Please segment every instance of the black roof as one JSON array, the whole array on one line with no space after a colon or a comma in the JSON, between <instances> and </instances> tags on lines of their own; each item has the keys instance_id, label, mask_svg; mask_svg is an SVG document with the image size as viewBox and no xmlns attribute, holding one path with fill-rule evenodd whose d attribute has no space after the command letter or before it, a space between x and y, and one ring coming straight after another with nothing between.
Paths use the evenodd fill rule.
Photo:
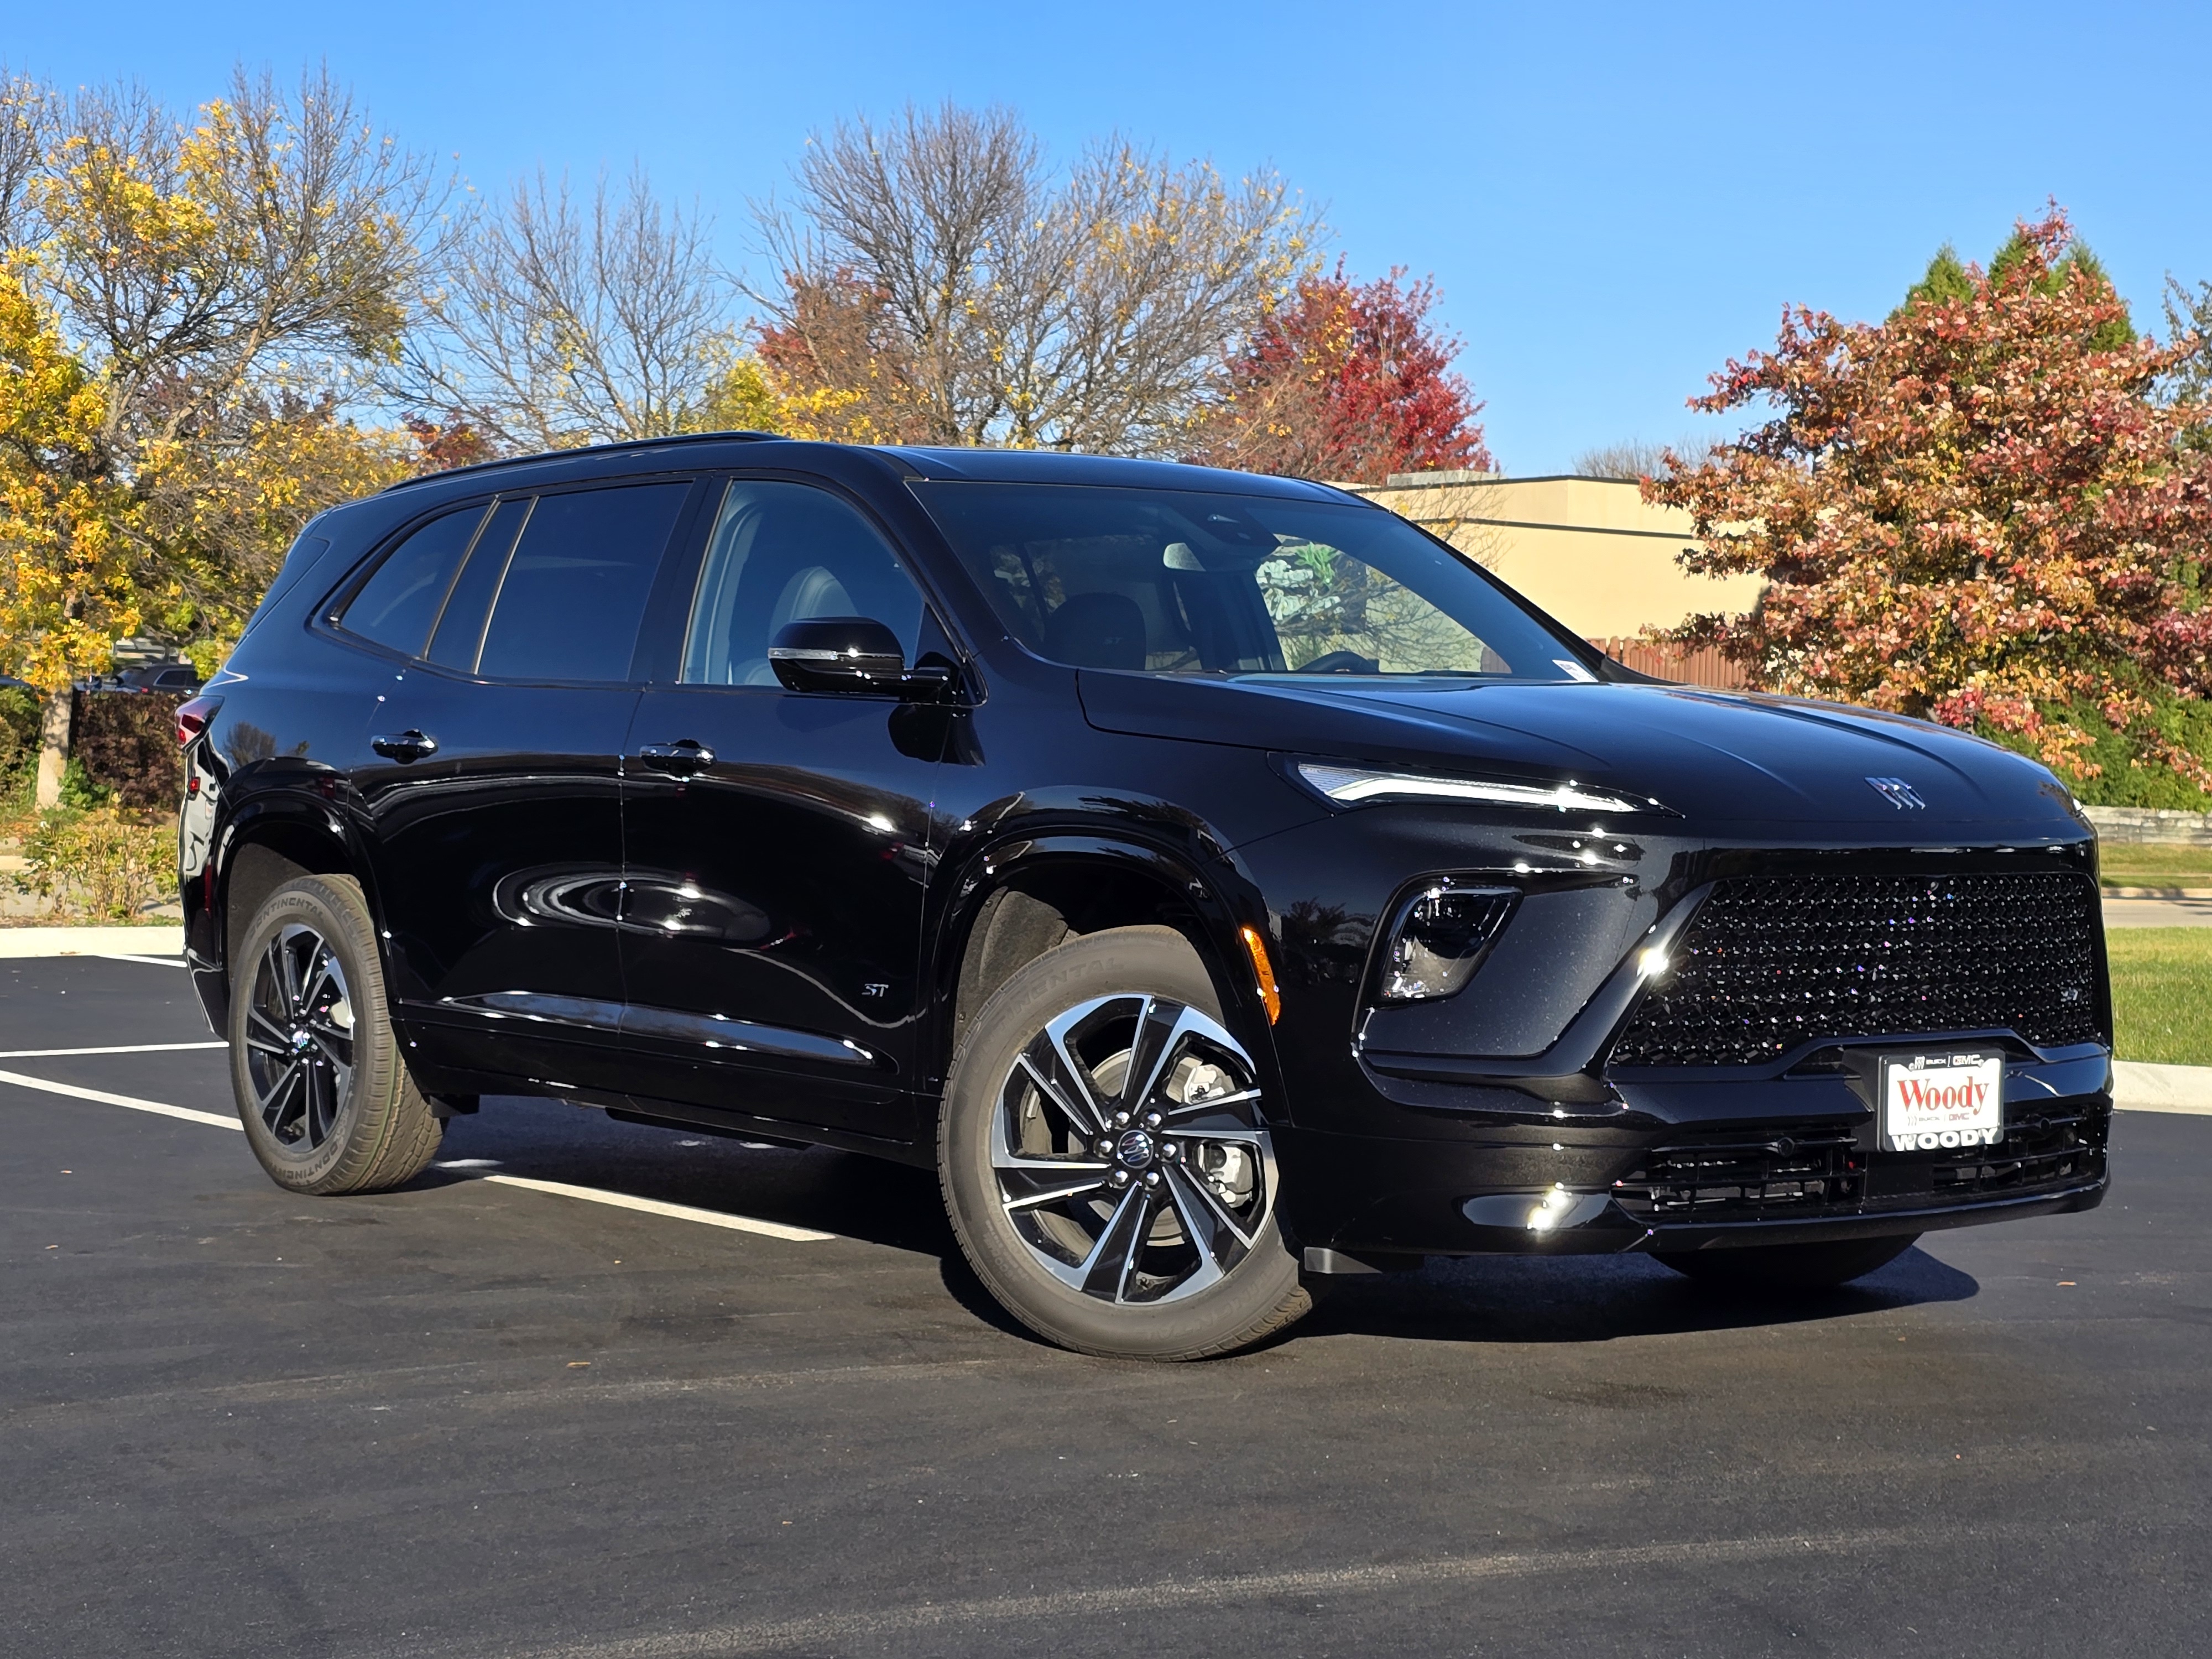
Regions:
<instances>
[{"instance_id":1,"label":"black roof","mask_svg":"<svg viewBox=\"0 0 2212 1659\"><path fill-rule=\"evenodd\" d=\"M727 457L730 465L767 460L776 452L831 451L890 464L910 477L944 481L1015 482L1215 491L1343 502L1361 502L1363 498L1313 482L1163 461L1091 455L1050 450L823 444L746 429L620 441L476 463L389 485L386 494L471 475L553 464L742 445L746 453Z\"/></svg>"}]
</instances>

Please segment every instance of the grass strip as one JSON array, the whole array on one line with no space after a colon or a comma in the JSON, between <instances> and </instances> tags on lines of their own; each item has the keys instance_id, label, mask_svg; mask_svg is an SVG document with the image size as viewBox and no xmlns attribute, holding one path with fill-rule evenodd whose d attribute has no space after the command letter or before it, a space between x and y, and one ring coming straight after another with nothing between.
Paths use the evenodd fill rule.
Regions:
<instances>
[{"instance_id":1,"label":"grass strip","mask_svg":"<svg viewBox=\"0 0 2212 1659\"><path fill-rule=\"evenodd\" d=\"M2212 1065L2212 927L2116 928L2106 931L2115 1016L2117 1055L2123 1059L2158 1063Z\"/></svg>"}]
</instances>

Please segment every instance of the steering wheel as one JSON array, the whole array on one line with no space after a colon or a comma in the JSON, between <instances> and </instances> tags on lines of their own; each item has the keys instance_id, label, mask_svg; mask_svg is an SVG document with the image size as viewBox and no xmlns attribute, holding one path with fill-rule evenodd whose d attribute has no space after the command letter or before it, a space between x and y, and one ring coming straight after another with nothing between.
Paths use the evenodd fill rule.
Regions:
<instances>
[{"instance_id":1,"label":"steering wheel","mask_svg":"<svg viewBox=\"0 0 2212 1659\"><path fill-rule=\"evenodd\" d=\"M1351 673L1372 675L1379 672L1379 659L1364 657L1348 648L1328 653L1301 665L1292 672L1299 673Z\"/></svg>"}]
</instances>

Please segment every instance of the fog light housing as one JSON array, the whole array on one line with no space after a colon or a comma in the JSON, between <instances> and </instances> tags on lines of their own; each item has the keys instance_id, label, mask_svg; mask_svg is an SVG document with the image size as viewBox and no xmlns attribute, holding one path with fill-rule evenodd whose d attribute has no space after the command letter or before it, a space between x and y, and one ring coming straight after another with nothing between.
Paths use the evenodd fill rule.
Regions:
<instances>
[{"instance_id":1,"label":"fog light housing","mask_svg":"<svg viewBox=\"0 0 2212 1659\"><path fill-rule=\"evenodd\" d=\"M1446 883L1431 886L1410 896L1401 906L1386 945L1380 994L1384 1002L1401 1002L1450 997L1465 987L1506 921L1520 895L1515 888L1462 886Z\"/></svg>"}]
</instances>

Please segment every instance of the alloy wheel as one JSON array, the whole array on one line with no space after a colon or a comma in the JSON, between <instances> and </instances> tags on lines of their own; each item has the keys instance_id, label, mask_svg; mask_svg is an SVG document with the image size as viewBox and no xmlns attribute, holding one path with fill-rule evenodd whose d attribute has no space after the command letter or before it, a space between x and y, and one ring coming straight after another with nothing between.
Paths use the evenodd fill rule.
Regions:
<instances>
[{"instance_id":1,"label":"alloy wheel","mask_svg":"<svg viewBox=\"0 0 2212 1659\"><path fill-rule=\"evenodd\" d=\"M246 1022L246 1065L257 1112L272 1139L287 1152L308 1153L322 1147L337 1127L353 1087L355 1018L343 967L326 939L312 927L294 923L280 928L257 963Z\"/></svg>"},{"instance_id":2,"label":"alloy wheel","mask_svg":"<svg viewBox=\"0 0 2212 1659\"><path fill-rule=\"evenodd\" d=\"M991 1123L990 1155L1000 1202L1015 1232L1042 1269L1071 1288L1109 1304L1161 1304L1191 1296L1224 1279L1249 1255L1268 1219L1277 1183L1274 1158L1250 1056L1215 1020L1189 1006L1162 996L1130 994L1088 1000L1055 1017L1026 1044L1000 1085Z\"/></svg>"}]
</instances>

